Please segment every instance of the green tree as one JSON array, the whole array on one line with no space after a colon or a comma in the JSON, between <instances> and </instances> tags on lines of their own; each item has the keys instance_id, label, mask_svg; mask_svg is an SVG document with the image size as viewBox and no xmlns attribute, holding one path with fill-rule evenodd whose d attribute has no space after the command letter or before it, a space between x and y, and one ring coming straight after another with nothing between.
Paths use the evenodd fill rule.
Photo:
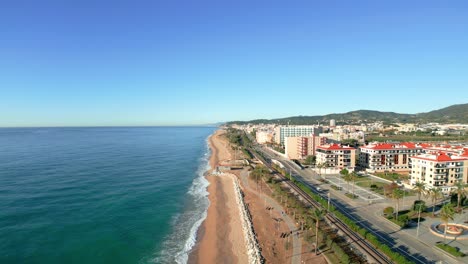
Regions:
<instances>
[{"instance_id":1,"label":"green tree","mask_svg":"<svg viewBox=\"0 0 468 264\"><path fill-rule=\"evenodd\" d=\"M399 207L399 202L402 197L403 199L404 194L404 191L400 189L394 189L392 193L392 197L396 202L396 212L395 219L398 219Z\"/></svg>"},{"instance_id":2,"label":"green tree","mask_svg":"<svg viewBox=\"0 0 468 264\"><path fill-rule=\"evenodd\" d=\"M263 165L257 165L251 173L252 174L250 174L253 179L255 179L255 180L257 184L257 188L258 190L259 179L263 178L264 177L269 174L269 172L268 168Z\"/></svg>"},{"instance_id":3,"label":"green tree","mask_svg":"<svg viewBox=\"0 0 468 264\"><path fill-rule=\"evenodd\" d=\"M460 210L462 197L466 197L468 193L468 185L463 183L462 181L458 181L454 186L456 187L452 190L452 194L456 194L457 196L457 209Z\"/></svg>"},{"instance_id":4,"label":"green tree","mask_svg":"<svg viewBox=\"0 0 468 264\"><path fill-rule=\"evenodd\" d=\"M343 180L345 180L347 184L347 190L348 190L347 192L349 193L349 184L351 180L352 182L352 176L350 175L348 170L346 169L342 169L340 172L341 176L342 174Z\"/></svg>"},{"instance_id":5,"label":"green tree","mask_svg":"<svg viewBox=\"0 0 468 264\"><path fill-rule=\"evenodd\" d=\"M426 183L421 181L418 181L413 188L413 190L415 190L418 194L418 200L421 200L421 195L424 195L426 192Z\"/></svg>"},{"instance_id":6,"label":"green tree","mask_svg":"<svg viewBox=\"0 0 468 264\"><path fill-rule=\"evenodd\" d=\"M440 217L442 222L443 221L445 225L444 230L444 245L446 242L446 234L448 226L448 222L453 219L455 212L455 211L452 204L448 203L441 208Z\"/></svg>"},{"instance_id":7,"label":"green tree","mask_svg":"<svg viewBox=\"0 0 468 264\"><path fill-rule=\"evenodd\" d=\"M305 164L310 165L312 165L316 163L316 156L314 155L310 155L308 156L307 156L305 160Z\"/></svg>"},{"instance_id":8,"label":"green tree","mask_svg":"<svg viewBox=\"0 0 468 264\"><path fill-rule=\"evenodd\" d=\"M316 233L315 231L316 238L315 253L317 256L318 252L318 244L319 226L320 222L325 214L325 212L326 211L317 209L313 211L313 217L315 221L316 225Z\"/></svg>"},{"instance_id":9,"label":"green tree","mask_svg":"<svg viewBox=\"0 0 468 264\"><path fill-rule=\"evenodd\" d=\"M354 199L355 187L355 183L358 176L356 173L356 172L353 171L350 175L351 176L351 180L353 183L352 194Z\"/></svg>"},{"instance_id":10,"label":"green tree","mask_svg":"<svg viewBox=\"0 0 468 264\"><path fill-rule=\"evenodd\" d=\"M429 196L430 196L432 201L433 209L432 215L434 216L435 214L435 205L438 199L441 198L442 194L442 193L441 189L437 188L438 187L433 187L428 190Z\"/></svg>"}]
</instances>

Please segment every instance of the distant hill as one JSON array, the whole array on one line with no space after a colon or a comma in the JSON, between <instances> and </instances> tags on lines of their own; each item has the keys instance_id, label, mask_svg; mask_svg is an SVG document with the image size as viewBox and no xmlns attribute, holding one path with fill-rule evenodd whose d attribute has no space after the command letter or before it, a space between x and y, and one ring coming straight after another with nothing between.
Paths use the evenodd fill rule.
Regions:
<instances>
[{"instance_id":1,"label":"distant hill","mask_svg":"<svg viewBox=\"0 0 468 264\"><path fill-rule=\"evenodd\" d=\"M459 104L425 113L411 114L406 114L391 112L384 112L369 110L360 110L337 114L331 114L320 116L297 116L275 119L260 119L248 121L236 121L228 122L228 124L245 124L249 123L256 124L279 124L302 125L308 125L320 123L327 123L332 119L336 120L336 124L356 124L364 122L382 121L385 123L416 123L420 122L459 123L468 123L468 104Z\"/></svg>"}]
</instances>

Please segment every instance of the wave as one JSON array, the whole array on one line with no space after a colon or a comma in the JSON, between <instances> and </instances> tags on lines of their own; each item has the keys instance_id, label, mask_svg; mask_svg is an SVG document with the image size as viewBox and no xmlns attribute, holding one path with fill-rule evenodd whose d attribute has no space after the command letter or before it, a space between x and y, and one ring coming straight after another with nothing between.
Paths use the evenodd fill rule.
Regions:
<instances>
[{"instance_id":1,"label":"wave","mask_svg":"<svg viewBox=\"0 0 468 264\"><path fill-rule=\"evenodd\" d=\"M189 255L196 243L196 238L198 230L207 215L209 203L207 188L209 183L204 176L207 171L211 169L209 162L211 153L207 137L206 142L205 152L203 156L200 160L200 164L196 172L197 176L193 181L187 193L187 199L188 203L184 212L173 217L171 225L174 228L163 244L161 252L151 262L156 263L173 263L184 264L188 262Z\"/></svg>"}]
</instances>

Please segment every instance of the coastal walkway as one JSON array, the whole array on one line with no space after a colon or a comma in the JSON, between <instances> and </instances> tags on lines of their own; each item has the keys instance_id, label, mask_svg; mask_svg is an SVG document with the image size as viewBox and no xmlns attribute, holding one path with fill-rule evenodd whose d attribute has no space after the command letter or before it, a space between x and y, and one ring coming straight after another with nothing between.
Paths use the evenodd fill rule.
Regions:
<instances>
[{"instance_id":1,"label":"coastal walkway","mask_svg":"<svg viewBox=\"0 0 468 264\"><path fill-rule=\"evenodd\" d=\"M291 259L291 264L301 264L302 240L294 233L298 230L293 220L286 214L282 214L283 210L283 207L273 199L263 193L259 193L254 189L250 187L248 179L249 171L245 170L241 170L240 177L244 187L250 191L258 195L271 207L278 212L282 219L287 225L289 229L292 233L292 243L293 247Z\"/></svg>"}]
</instances>

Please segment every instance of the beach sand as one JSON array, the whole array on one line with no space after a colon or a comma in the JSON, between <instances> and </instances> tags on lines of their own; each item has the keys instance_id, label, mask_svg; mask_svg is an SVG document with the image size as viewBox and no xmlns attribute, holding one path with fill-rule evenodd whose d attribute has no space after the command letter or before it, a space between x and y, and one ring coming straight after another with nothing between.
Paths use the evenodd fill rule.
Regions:
<instances>
[{"instance_id":1,"label":"beach sand","mask_svg":"<svg viewBox=\"0 0 468 264\"><path fill-rule=\"evenodd\" d=\"M210 204L207 217L200 228L197 234L197 244L193 250L189 257L189 263L248 263L248 258L245 251L247 251L243 234L239 209L236 203L234 189L234 182L232 176L208 176L206 177L210 184L208 188ZM210 164L211 168L215 168L220 161L229 160L232 156L229 150L230 145L222 135L226 132L222 130L218 130L209 140L212 153L210 160Z\"/></svg>"},{"instance_id":2,"label":"beach sand","mask_svg":"<svg viewBox=\"0 0 468 264\"><path fill-rule=\"evenodd\" d=\"M207 216L197 233L197 243L189 256L189 263L248 263L245 240L243 235L239 210L236 203L232 176L206 176L210 184L208 188L210 204ZM252 216L253 225L266 263L291 263L292 251L291 247L285 248L286 239L280 237L280 233L289 232L286 223L274 221L282 217L278 211L266 210L264 201L254 187L256 183L252 180L243 178L240 174L245 172L239 170L229 171L238 177L243 186L243 190L245 195L244 200L248 206ZM224 135L226 131L218 130L210 137L209 141L212 152L210 163L211 168L215 168L221 162L232 159L234 155L232 150ZM319 264L326 263L322 255L316 256L304 243L301 252L301 263L315 263ZM261 182L261 192L271 197L271 193L267 185Z\"/></svg>"}]
</instances>

